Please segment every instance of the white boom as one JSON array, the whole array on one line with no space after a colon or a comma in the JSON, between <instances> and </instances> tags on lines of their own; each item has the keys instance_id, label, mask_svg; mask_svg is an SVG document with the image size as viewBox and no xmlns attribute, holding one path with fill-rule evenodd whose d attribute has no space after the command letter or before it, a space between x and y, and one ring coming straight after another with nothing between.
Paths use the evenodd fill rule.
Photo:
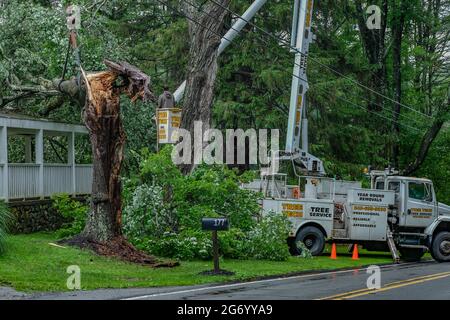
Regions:
<instances>
[{"instance_id":1,"label":"white boom","mask_svg":"<svg viewBox=\"0 0 450 320\"><path fill-rule=\"evenodd\" d=\"M242 17L237 20L231 28L225 35L222 39L220 45L218 49L219 56L237 36L240 32L247 24L256 14L267 1L268 0L255 0L252 4L245 12ZM186 87L186 81L184 81L177 89L174 93L175 102L179 102L182 98Z\"/></svg>"},{"instance_id":2,"label":"white boom","mask_svg":"<svg viewBox=\"0 0 450 320\"><path fill-rule=\"evenodd\" d=\"M311 30L311 26L314 0L294 0L294 6L293 21L291 39L291 46L297 50L290 50L295 52L295 62L293 70L289 115L285 151L287 155L282 158L287 159L299 160L307 171L314 174L325 175L322 161L308 153L308 123L306 109L306 97L309 87L307 77L307 59L309 52L309 47L313 40L314 36Z\"/></svg>"}]
</instances>

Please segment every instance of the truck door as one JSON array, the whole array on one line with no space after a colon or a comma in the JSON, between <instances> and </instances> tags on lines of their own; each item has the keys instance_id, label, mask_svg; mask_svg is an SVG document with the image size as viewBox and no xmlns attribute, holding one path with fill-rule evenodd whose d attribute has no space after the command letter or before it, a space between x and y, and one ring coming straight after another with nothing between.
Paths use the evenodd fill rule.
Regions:
<instances>
[{"instance_id":1,"label":"truck door","mask_svg":"<svg viewBox=\"0 0 450 320\"><path fill-rule=\"evenodd\" d=\"M405 215L405 226L412 227L427 227L436 217L437 210L434 197L433 188L430 183L417 181L409 181L407 184L406 210Z\"/></svg>"}]
</instances>

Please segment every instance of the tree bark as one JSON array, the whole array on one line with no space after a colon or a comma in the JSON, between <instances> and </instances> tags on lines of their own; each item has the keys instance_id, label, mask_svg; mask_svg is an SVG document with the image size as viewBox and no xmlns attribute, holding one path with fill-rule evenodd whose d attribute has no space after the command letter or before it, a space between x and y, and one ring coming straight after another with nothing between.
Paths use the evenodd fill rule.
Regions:
<instances>
[{"instance_id":1,"label":"tree bark","mask_svg":"<svg viewBox=\"0 0 450 320\"><path fill-rule=\"evenodd\" d=\"M209 3L202 6L202 12L197 11L192 5L186 4L185 7L188 14L192 19L199 22L189 21L189 32L191 40L190 53L186 90L184 98L181 127L191 132L192 139L194 135L194 121L203 121L203 131L207 130L210 126L214 89L216 78L218 65L217 61L218 57L217 49L220 44L221 37L217 35L222 33L224 17L225 17L227 10L213 3ZM186 174L192 171L195 167L192 160L191 163L181 165L181 170ZM228 8L230 0L220 0L218 1L223 7Z\"/></svg>"}]
</instances>

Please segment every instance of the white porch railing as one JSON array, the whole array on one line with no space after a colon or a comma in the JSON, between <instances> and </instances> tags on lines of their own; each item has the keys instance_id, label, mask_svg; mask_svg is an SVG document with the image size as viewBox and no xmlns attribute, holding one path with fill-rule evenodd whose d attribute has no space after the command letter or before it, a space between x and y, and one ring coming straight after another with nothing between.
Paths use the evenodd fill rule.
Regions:
<instances>
[{"instance_id":1,"label":"white porch railing","mask_svg":"<svg viewBox=\"0 0 450 320\"><path fill-rule=\"evenodd\" d=\"M90 194L92 182L92 165L75 165L74 172L71 165L59 164L43 164L43 181L40 181L40 165L36 164L8 164L8 180L7 184L8 188L8 200L20 199L39 198L49 197L58 193L65 193L75 195ZM5 198L3 190L3 183L0 183L0 198ZM3 171L6 165L0 165L0 177L3 177ZM73 183L73 177L75 177L75 183Z\"/></svg>"},{"instance_id":2,"label":"white porch railing","mask_svg":"<svg viewBox=\"0 0 450 320\"><path fill-rule=\"evenodd\" d=\"M87 128L83 125L53 122L48 120L36 119L16 115L0 114L0 199L5 201L14 200L42 198L49 197L57 193L66 193L72 195L90 194L92 181L92 165L77 165L75 159L76 152L75 148L76 135L84 135L88 133ZM46 136L52 137L56 136L67 137L67 163L59 164L45 164L44 149L44 140ZM9 137L22 136L25 140L25 163L20 164L14 163L9 163L8 149ZM34 140L34 162L33 157L33 138Z\"/></svg>"},{"instance_id":3,"label":"white porch railing","mask_svg":"<svg viewBox=\"0 0 450 320\"><path fill-rule=\"evenodd\" d=\"M72 165L63 165L51 164L49 165L44 165L44 196L50 196L57 193L65 193L69 194L73 193L73 184Z\"/></svg>"},{"instance_id":4,"label":"white porch railing","mask_svg":"<svg viewBox=\"0 0 450 320\"><path fill-rule=\"evenodd\" d=\"M8 164L8 195L9 199L26 198L31 198L39 196L39 174L40 166L35 164Z\"/></svg>"},{"instance_id":5,"label":"white porch railing","mask_svg":"<svg viewBox=\"0 0 450 320\"><path fill-rule=\"evenodd\" d=\"M2 164L0 164L0 199L2 199L4 194L3 187L4 182L3 179L4 176L3 173L4 168L3 170L4 165Z\"/></svg>"},{"instance_id":6,"label":"white porch railing","mask_svg":"<svg viewBox=\"0 0 450 320\"><path fill-rule=\"evenodd\" d=\"M75 184L76 194L91 194L92 190L92 186L93 166L91 165L76 165L75 169L76 185Z\"/></svg>"}]
</instances>

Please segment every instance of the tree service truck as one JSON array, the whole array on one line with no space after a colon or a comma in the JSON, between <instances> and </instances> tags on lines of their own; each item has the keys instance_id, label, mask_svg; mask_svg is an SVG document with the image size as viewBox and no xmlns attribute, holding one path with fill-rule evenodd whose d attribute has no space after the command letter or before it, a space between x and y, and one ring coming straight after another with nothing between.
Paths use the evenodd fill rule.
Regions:
<instances>
[{"instance_id":1,"label":"tree service truck","mask_svg":"<svg viewBox=\"0 0 450 320\"><path fill-rule=\"evenodd\" d=\"M313 0L295 0L291 44L291 51L295 53L295 63L293 73L286 145L285 150L276 152L270 155L272 165L261 170L261 178L242 187L263 192L262 209L264 213L273 212L287 215L292 224L289 240L292 253L299 253L298 241L303 242L313 255L319 255L323 252L326 241L337 243L357 243L369 250L389 250L397 263L401 259L412 261L419 260L428 249L434 259L440 262L450 261L450 207L438 202L432 180L400 176L392 168L381 171L366 171L371 181L370 189L363 189L360 182L339 181L325 177L325 172L322 161L308 152L308 124L305 100L309 86L306 72L309 47L313 40L311 25L313 13ZM305 176L298 175L298 185L292 186L287 185L287 175L275 171L274 161L289 161L293 163L295 172L298 167Z\"/></svg>"}]
</instances>

